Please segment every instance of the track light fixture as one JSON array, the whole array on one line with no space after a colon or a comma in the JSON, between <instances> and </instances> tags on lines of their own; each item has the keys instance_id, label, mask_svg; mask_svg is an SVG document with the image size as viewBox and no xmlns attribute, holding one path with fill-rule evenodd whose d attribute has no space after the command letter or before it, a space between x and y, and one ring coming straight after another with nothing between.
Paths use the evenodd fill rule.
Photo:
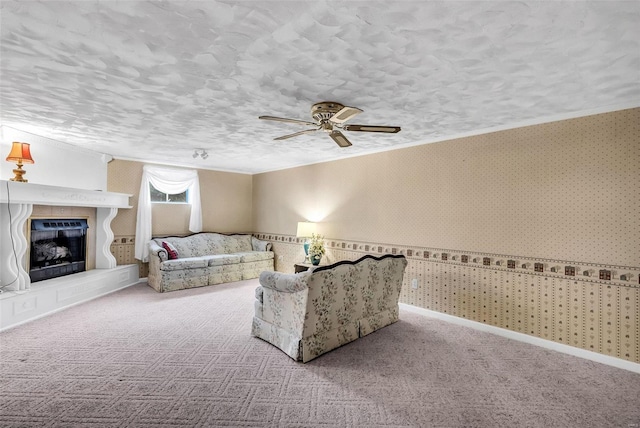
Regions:
<instances>
[{"instance_id":1,"label":"track light fixture","mask_svg":"<svg viewBox=\"0 0 640 428\"><path fill-rule=\"evenodd\" d=\"M206 150L204 149L195 149L193 154L192 156L194 159L200 157L203 159L207 159L209 156Z\"/></svg>"}]
</instances>

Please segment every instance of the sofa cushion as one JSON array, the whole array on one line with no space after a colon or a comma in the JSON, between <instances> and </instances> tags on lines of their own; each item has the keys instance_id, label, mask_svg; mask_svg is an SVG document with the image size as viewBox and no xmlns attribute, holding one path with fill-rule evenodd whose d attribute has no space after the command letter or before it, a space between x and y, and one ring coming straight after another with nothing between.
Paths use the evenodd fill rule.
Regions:
<instances>
[{"instance_id":1,"label":"sofa cushion","mask_svg":"<svg viewBox=\"0 0 640 428\"><path fill-rule=\"evenodd\" d=\"M166 250L168 255L168 259L171 260L177 259L179 258L179 254L176 248L170 243L166 241L162 241L162 247Z\"/></svg>"},{"instance_id":2,"label":"sofa cushion","mask_svg":"<svg viewBox=\"0 0 640 428\"><path fill-rule=\"evenodd\" d=\"M208 266L220 266L224 265L237 264L241 262L240 256L233 254L221 254L217 255L213 255L205 256L203 258L207 260Z\"/></svg>"},{"instance_id":3,"label":"sofa cushion","mask_svg":"<svg viewBox=\"0 0 640 428\"><path fill-rule=\"evenodd\" d=\"M227 254L252 251L252 244L250 235L241 235L238 234L234 235L222 235L222 245L223 249L222 253Z\"/></svg>"},{"instance_id":4,"label":"sofa cushion","mask_svg":"<svg viewBox=\"0 0 640 428\"><path fill-rule=\"evenodd\" d=\"M203 235L205 234L197 234L189 237L171 237L163 238L155 241L162 241L167 242L174 246L180 256L180 257L187 258L203 256L209 254L216 254L209 252L207 245L207 240ZM158 243L162 246L161 242Z\"/></svg>"},{"instance_id":5,"label":"sofa cushion","mask_svg":"<svg viewBox=\"0 0 640 428\"><path fill-rule=\"evenodd\" d=\"M174 271L187 269L204 268L208 267L208 260L204 257L192 257L190 258L183 258L172 260L168 260L160 264L160 269L166 271Z\"/></svg>"},{"instance_id":6,"label":"sofa cushion","mask_svg":"<svg viewBox=\"0 0 640 428\"><path fill-rule=\"evenodd\" d=\"M204 232L184 237L168 237L158 241L163 241L172 244L179 253L181 257L196 257L208 255L229 254L252 251L252 245L251 236L238 234L234 235L225 235L218 233L208 232ZM161 242L158 242L161 246Z\"/></svg>"},{"instance_id":7,"label":"sofa cushion","mask_svg":"<svg viewBox=\"0 0 640 428\"><path fill-rule=\"evenodd\" d=\"M271 252L267 252L251 251L249 252L240 252L235 254L240 257L240 261L243 263L259 261L273 259L275 253Z\"/></svg>"}]
</instances>

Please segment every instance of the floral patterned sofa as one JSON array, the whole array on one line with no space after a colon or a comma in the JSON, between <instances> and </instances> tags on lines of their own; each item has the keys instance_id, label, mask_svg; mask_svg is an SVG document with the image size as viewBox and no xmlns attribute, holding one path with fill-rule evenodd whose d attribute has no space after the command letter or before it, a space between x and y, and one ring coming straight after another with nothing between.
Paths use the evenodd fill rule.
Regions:
<instances>
[{"instance_id":1,"label":"floral patterned sofa","mask_svg":"<svg viewBox=\"0 0 640 428\"><path fill-rule=\"evenodd\" d=\"M149 265L148 284L159 292L164 292L257 278L262 271L274 268L274 254L271 250L271 243L260 240L248 234L240 234L228 235L217 233L203 232L184 237L176 237L156 238L149 241Z\"/></svg>"},{"instance_id":2,"label":"floral patterned sofa","mask_svg":"<svg viewBox=\"0 0 640 428\"><path fill-rule=\"evenodd\" d=\"M379 257L368 255L354 261L344 261L295 274L287 274L276 272L264 272L260 274L260 285L256 290L255 314L252 326L252 335L275 345L296 361L306 362L340 346L397 321L399 309L398 302L407 261L403 255L386 255Z\"/></svg>"}]
</instances>

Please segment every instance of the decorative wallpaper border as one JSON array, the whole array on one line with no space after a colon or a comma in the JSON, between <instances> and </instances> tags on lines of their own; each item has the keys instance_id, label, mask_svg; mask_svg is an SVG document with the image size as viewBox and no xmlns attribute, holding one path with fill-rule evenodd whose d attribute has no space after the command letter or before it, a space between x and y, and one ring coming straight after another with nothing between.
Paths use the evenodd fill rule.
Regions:
<instances>
[{"instance_id":1,"label":"decorative wallpaper border","mask_svg":"<svg viewBox=\"0 0 640 428\"><path fill-rule=\"evenodd\" d=\"M587 282L633 288L640 288L640 267L602 264L587 262L573 261L500 254L417 246L407 246L346 240L325 239L327 249L345 250L361 252L365 254L396 254L403 255L409 259L475 267L485 269L520 272L543 277L571 279ZM257 238L270 241L302 245L305 239L294 236L264 233L253 233Z\"/></svg>"},{"instance_id":2,"label":"decorative wallpaper border","mask_svg":"<svg viewBox=\"0 0 640 428\"><path fill-rule=\"evenodd\" d=\"M587 262L552 259L447 249L431 247L407 246L349 240L325 239L327 249L354 251L364 254L393 254L404 255L408 259L464 266L472 266L476 268L525 273L532 275L545 277L571 279L586 282L633 288L640 288L640 267L602 264ZM133 236L115 236L112 245L112 251L118 260L118 264L136 263L129 249L133 247L135 240ZM289 235L284 235L264 233L254 233L253 236L264 240L301 246L305 239Z\"/></svg>"}]
</instances>

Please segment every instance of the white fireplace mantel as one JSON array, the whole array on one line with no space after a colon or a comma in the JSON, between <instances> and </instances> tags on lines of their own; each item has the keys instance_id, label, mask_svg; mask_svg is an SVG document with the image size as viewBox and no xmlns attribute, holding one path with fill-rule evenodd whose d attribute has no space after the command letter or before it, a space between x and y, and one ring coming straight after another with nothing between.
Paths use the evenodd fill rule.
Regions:
<instances>
[{"instance_id":1,"label":"white fireplace mantel","mask_svg":"<svg viewBox=\"0 0 640 428\"><path fill-rule=\"evenodd\" d=\"M25 256L28 246L25 225L32 213L34 205L93 207L97 209L96 218L97 222L96 243L96 269L111 269L116 267L116 261L110 250L110 246L114 237L111 227L111 222L116 215L119 208L131 208L128 194L100 191L96 191L0 180L0 279L3 286L8 285L5 290L21 291L30 289L31 283L28 273L25 269Z\"/></svg>"},{"instance_id":2,"label":"white fireplace mantel","mask_svg":"<svg viewBox=\"0 0 640 428\"><path fill-rule=\"evenodd\" d=\"M2 203L64 206L119 208L132 208L129 205L129 198L131 195L119 193L96 190L77 189L62 187L28 183L22 183L4 180L0 180L1 185L0 192L0 202Z\"/></svg>"}]
</instances>

